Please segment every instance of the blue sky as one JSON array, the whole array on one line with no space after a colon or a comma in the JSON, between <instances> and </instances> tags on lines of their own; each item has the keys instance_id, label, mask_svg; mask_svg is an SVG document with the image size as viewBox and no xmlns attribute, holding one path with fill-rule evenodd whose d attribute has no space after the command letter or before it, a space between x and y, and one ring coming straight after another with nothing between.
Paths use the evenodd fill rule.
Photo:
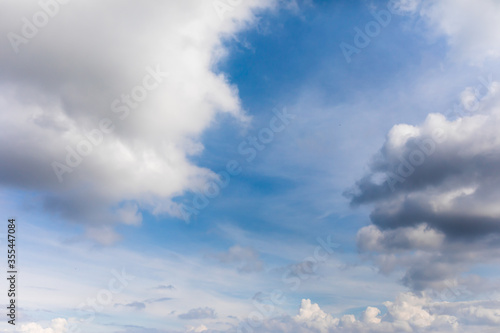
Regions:
<instances>
[{"instance_id":1,"label":"blue sky","mask_svg":"<svg viewBox=\"0 0 500 333\"><path fill-rule=\"evenodd\" d=\"M495 332L500 322L500 302L498 293L499 181L499 70L498 3L493 0L448 0L334 1L290 0L122 2L42 0L38 3L0 4L0 29L5 36L0 53L1 160L0 165L0 207L5 220L14 216L18 224L19 307L16 326L1 322L0 332L55 333L78 332L128 333L233 332ZM196 212L187 218L180 211L194 208ZM346 56L345 45L358 50ZM0 242L6 244L6 228ZM105 132L103 121L112 126Z\"/></svg>"}]
</instances>

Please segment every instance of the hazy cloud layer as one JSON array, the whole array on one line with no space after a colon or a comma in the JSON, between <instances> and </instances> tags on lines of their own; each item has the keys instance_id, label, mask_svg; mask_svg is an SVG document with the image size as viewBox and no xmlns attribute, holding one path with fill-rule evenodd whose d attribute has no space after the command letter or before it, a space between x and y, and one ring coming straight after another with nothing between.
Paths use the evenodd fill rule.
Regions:
<instances>
[{"instance_id":1,"label":"hazy cloud layer","mask_svg":"<svg viewBox=\"0 0 500 333\"><path fill-rule=\"evenodd\" d=\"M246 247L242 247L237 245L227 249L229 251L215 255L215 258L219 260L221 263L235 266L239 272L247 273L256 272L262 271L263 267L263 262L259 258L259 254L252 248Z\"/></svg>"}]
</instances>

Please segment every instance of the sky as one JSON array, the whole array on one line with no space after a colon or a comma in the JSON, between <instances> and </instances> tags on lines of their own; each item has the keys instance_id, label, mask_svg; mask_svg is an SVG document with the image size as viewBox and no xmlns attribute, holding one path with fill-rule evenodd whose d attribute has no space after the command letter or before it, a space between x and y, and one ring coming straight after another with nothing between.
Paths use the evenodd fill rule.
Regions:
<instances>
[{"instance_id":1,"label":"sky","mask_svg":"<svg viewBox=\"0 0 500 333\"><path fill-rule=\"evenodd\" d=\"M0 1L0 189L0 212L5 224L0 231L1 269L7 275L8 219L16 219L16 325L9 324L7 312L9 281L0 282L3 311L0 332L31 333L304 333L497 332L500 325L500 104L500 3L496 0L162 0L62 0Z\"/></svg>"}]
</instances>

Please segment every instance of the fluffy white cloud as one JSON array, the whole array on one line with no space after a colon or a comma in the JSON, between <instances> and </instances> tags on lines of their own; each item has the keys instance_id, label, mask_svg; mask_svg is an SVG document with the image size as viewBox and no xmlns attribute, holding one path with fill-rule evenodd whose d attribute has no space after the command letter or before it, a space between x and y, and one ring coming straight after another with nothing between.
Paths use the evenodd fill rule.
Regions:
<instances>
[{"instance_id":1,"label":"fluffy white cloud","mask_svg":"<svg viewBox=\"0 0 500 333\"><path fill-rule=\"evenodd\" d=\"M439 329L446 330L450 330L457 327L456 318L446 315L436 315L431 313L426 307L429 300L425 298L421 298L409 293L399 295L394 302L384 302L388 312L381 318L379 308L369 307L361 314L361 320L357 320L353 315L345 315L339 319L324 314L316 303L312 307L309 301L303 301L300 312L305 311L309 312L313 307L313 314L322 314L319 316L309 316L307 321L301 321L309 327L320 328L318 332L408 332L412 332L416 330L429 329L426 331L434 331Z\"/></svg>"},{"instance_id":2,"label":"fluffy white cloud","mask_svg":"<svg viewBox=\"0 0 500 333\"><path fill-rule=\"evenodd\" d=\"M298 315L291 317L282 317L268 320L259 327L259 332L288 332L341 333L385 333L418 332L468 332L480 325L485 332L493 332L497 324L499 302L482 303L472 302L459 302L455 303L439 302L434 302L428 297L424 296L420 297L410 293L403 293L398 295L394 301L384 303L386 310L385 314L377 307L367 307L358 320L354 315L347 315L337 318L325 312L316 304L307 299L302 300Z\"/></svg>"},{"instance_id":3,"label":"fluffy white cloud","mask_svg":"<svg viewBox=\"0 0 500 333\"><path fill-rule=\"evenodd\" d=\"M22 333L66 333L68 324L67 320L62 318L57 318L52 320L49 327L43 328L40 324L34 323L22 324L20 328L17 332Z\"/></svg>"},{"instance_id":4,"label":"fluffy white cloud","mask_svg":"<svg viewBox=\"0 0 500 333\"><path fill-rule=\"evenodd\" d=\"M327 332L332 327L336 327L339 323L339 319L335 318L321 310L318 304L314 304L308 299L301 300L302 301L299 313L294 319L299 323L303 323L309 327L313 328L320 332Z\"/></svg>"},{"instance_id":5,"label":"fluffy white cloud","mask_svg":"<svg viewBox=\"0 0 500 333\"><path fill-rule=\"evenodd\" d=\"M199 325L201 326L193 327L188 327L187 332L197 332L195 333L203 332L208 330L206 326L204 325Z\"/></svg>"},{"instance_id":6,"label":"fluffy white cloud","mask_svg":"<svg viewBox=\"0 0 500 333\"><path fill-rule=\"evenodd\" d=\"M366 323L371 324L379 324L381 321L381 317L380 319L379 315L381 312L378 308L368 306L364 312L363 312L361 320Z\"/></svg>"},{"instance_id":7,"label":"fluffy white cloud","mask_svg":"<svg viewBox=\"0 0 500 333\"><path fill-rule=\"evenodd\" d=\"M204 150L198 136L213 123L218 114L230 114L243 123L248 120L240 104L237 88L229 84L227 78L214 69L225 53L222 41L255 22L255 11L272 7L276 1L252 0L225 6L221 14L212 1L148 1L70 2L64 5L54 1L40 2L52 4L43 8L36 2L1 2L0 7L0 32L5 36L0 43L0 107L3 111L0 116L0 152L3 157L0 163L0 186L43 192L42 206L68 220L92 224L89 235L108 234L100 241L109 242L116 238L107 227L99 231L100 225L119 222L136 225L142 220L139 209L148 209L156 214L167 213L179 215L178 208L170 199L187 191L198 189L215 176L211 171L194 165L189 158ZM55 13L45 25L37 22L47 16L44 12Z\"/></svg>"}]
</instances>

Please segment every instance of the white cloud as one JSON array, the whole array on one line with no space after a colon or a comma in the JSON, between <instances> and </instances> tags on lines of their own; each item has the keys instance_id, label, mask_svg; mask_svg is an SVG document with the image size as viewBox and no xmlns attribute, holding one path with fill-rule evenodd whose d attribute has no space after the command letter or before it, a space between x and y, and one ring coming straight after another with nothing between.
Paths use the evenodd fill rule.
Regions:
<instances>
[{"instance_id":1,"label":"white cloud","mask_svg":"<svg viewBox=\"0 0 500 333\"><path fill-rule=\"evenodd\" d=\"M2 39L0 55L0 106L4 111L0 116L0 140L4 143L0 148L3 158L0 184L44 193L44 207L66 219L88 224L112 224L117 222L136 225L142 220L136 207L158 213L180 214L171 198L203 186L206 180L215 177L211 171L195 165L188 159L204 150L199 137L213 122L218 114L230 114L244 124L248 119L240 104L237 88L229 84L226 76L215 72L214 68L225 54L222 40L251 25L255 21L254 10L272 7L275 2L260 0L245 1L229 10L221 20L211 1L181 1L110 1L103 3L98 1L72 2L60 6L57 14L28 43L19 45L19 54L15 53L7 38ZM4 35L10 32L22 34L24 16L30 19L42 9L36 4L1 2L0 7L0 32ZM51 163L56 161L67 166L68 149L84 152L86 148L92 151L88 156L72 157L75 167L69 165L72 172L62 173L60 183ZM110 119L115 129L101 137L94 129L107 128L100 123L105 117ZM94 144L86 145L88 133L94 133ZM143 99L141 86L153 87ZM130 202L130 207L121 207L123 202ZM114 237L107 237L103 241L110 241Z\"/></svg>"},{"instance_id":2,"label":"white cloud","mask_svg":"<svg viewBox=\"0 0 500 333\"><path fill-rule=\"evenodd\" d=\"M278 320L284 323L289 323L285 330L265 330L262 332L303 332L304 327L307 332L327 333L332 332L359 333L424 332L459 332L466 331L466 325L460 327L456 316L462 312L463 306L459 306L455 311L447 311L456 315L436 313L436 309L440 309L439 304L432 302L428 297L419 297L411 293L402 293L392 302L384 302L387 312L381 316L381 310L376 307L366 307L359 320L353 315L346 315L336 318L326 313L316 304L307 299L303 300L297 316L293 317L294 324L283 318L270 320L270 322ZM280 327L276 324L266 323L266 327ZM486 321L481 322L486 325L491 325ZM485 307L479 306L483 312ZM469 316L461 316L465 319Z\"/></svg>"},{"instance_id":3,"label":"white cloud","mask_svg":"<svg viewBox=\"0 0 500 333\"><path fill-rule=\"evenodd\" d=\"M373 324L378 324L381 322L381 318L379 316L381 312L378 308L369 306L366 309L362 314L362 318L361 319L364 323Z\"/></svg>"},{"instance_id":4,"label":"white cloud","mask_svg":"<svg viewBox=\"0 0 500 333\"><path fill-rule=\"evenodd\" d=\"M216 314L214 309L212 308L207 307L203 308L198 308L189 310L187 313L181 314L178 317L181 319L186 320L201 319L212 318L216 318Z\"/></svg>"},{"instance_id":5,"label":"white cloud","mask_svg":"<svg viewBox=\"0 0 500 333\"><path fill-rule=\"evenodd\" d=\"M318 304L314 304L308 299L303 299L299 310L299 314L294 318L298 323L302 323L308 326L316 329L320 332L328 332L329 329L338 325L339 323L339 319L335 318L321 310Z\"/></svg>"},{"instance_id":6,"label":"white cloud","mask_svg":"<svg viewBox=\"0 0 500 333\"><path fill-rule=\"evenodd\" d=\"M188 327L187 332L193 332L197 333L206 331L209 329L204 325L199 325L201 326L193 327Z\"/></svg>"},{"instance_id":7,"label":"white cloud","mask_svg":"<svg viewBox=\"0 0 500 333\"><path fill-rule=\"evenodd\" d=\"M497 19L500 14L500 3L495 0L479 0L475 1L461 0L439 0L435 1L420 1L422 5L419 10L415 5L412 11L419 11L419 13L426 21L429 25L433 33L439 36L445 36L452 51L451 56L456 59L481 65L487 60L492 59L497 59L500 55L500 37L497 32L500 28L500 21ZM406 1L399 1L405 3L414 3L418 1Z\"/></svg>"},{"instance_id":8,"label":"white cloud","mask_svg":"<svg viewBox=\"0 0 500 333\"><path fill-rule=\"evenodd\" d=\"M68 324L67 320L62 318L57 318L52 320L48 328L43 328L40 324L34 323L22 324L20 328L17 332L22 333L66 333Z\"/></svg>"}]
</instances>

